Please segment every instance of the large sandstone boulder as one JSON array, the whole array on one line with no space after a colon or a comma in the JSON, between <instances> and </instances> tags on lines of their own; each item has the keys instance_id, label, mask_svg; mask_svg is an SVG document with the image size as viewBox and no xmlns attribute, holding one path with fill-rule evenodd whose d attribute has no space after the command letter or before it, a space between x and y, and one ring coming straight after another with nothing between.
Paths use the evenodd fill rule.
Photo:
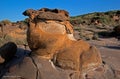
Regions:
<instances>
[{"instance_id":1,"label":"large sandstone boulder","mask_svg":"<svg viewBox=\"0 0 120 79\"><path fill-rule=\"evenodd\" d=\"M82 40L76 40L73 36L73 31L72 26L69 21L69 17L68 12L67 12L63 10L53 9L48 9L44 8L39 10L34 10L30 9L25 11L23 14L27 16L29 16L29 24L27 34L27 38L28 44L30 48L32 51L32 55L33 55L47 59L52 59L55 65L60 67L61 68L66 69L70 69L82 72L83 71L89 69L95 68L101 65L102 63L101 57L99 54L99 52L95 47L91 46L86 42Z\"/></svg>"},{"instance_id":2,"label":"large sandstone boulder","mask_svg":"<svg viewBox=\"0 0 120 79\"><path fill-rule=\"evenodd\" d=\"M40 56L45 55L43 56L47 55L47 57L53 55L56 51L57 50L61 47L66 39L67 38L68 40L68 37L73 40L75 40L73 36L73 31L72 26L68 20L67 19L64 21L58 21L57 18L58 20L57 15L59 18L59 14L67 18L68 18L67 14L62 14L64 13L68 13L65 11L66 12L62 12L65 10L58 10L58 13L55 13L54 10L55 9L48 11L42 9L37 11L29 9L30 10L27 10L22 14L27 15L31 18L30 19L27 34L27 39L29 46L34 53L37 54L42 55ZM50 12L51 13L55 14L56 18L52 19L52 18L48 20L48 18L47 17L41 18L38 19L37 17L39 16L41 12L44 13L49 12L48 14L48 16ZM57 10L56 8L55 10ZM54 17L53 15L52 17Z\"/></svg>"}]
</instances>

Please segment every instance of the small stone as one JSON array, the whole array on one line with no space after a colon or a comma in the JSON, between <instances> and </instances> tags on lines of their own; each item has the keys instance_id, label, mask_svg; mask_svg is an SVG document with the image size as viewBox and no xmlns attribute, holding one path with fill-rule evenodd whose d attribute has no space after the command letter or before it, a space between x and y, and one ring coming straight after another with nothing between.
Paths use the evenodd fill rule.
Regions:
<instances>
[{"instance_id":1,"label":"small stone","mask_svg":"<svg viewBox=\"0 0 120 79\"><path fill-rule=\"evenodd\" d=\"M1 54L0 57L0 64L3 63L4 63L5 59L1 57Z\"/></svg>"}]
</instances>

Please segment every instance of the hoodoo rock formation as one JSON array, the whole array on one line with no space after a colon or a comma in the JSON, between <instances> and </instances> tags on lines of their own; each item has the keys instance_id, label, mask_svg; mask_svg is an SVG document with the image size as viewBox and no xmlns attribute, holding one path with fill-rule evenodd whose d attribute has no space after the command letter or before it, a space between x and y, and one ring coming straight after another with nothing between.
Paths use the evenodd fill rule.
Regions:
<instances>
[{"instance_id":1,"label":"hoodoo rock formation","mask_svg":"<svg viewBox=\"0 0 120 79\"><path fill-rule=\"evenodd\" d=\"M32 51L32 55L36 55L36 56L51 60L52 59L55 65L60 67L64 69L70 69L80 71L80 72L88 69L97 67L101 65L102 63L101 57L98 50L95 47L91 46L86 42L82 40L75 40L75 38L73 36L73 31L72 26L69 21L69 16L68 12L64 10L52 9L42 8L44 9L37 10L33 10L31 9L27 10L23 13L25 16L29 16L29 22L28 27L27 38L28 44L30 48Z\"/></svg>"},{"instance_id":2,"label":"hoodoo rock formation","mask_svg":"<svg viewBox=\"0 0 120 79\"><path fill-rule=\"evenodd\" d=\"M69 16L68 17L68 12L67 12L63 10L58 10L56 9L52 10L44 8L42 9L41 9L37 11L30 9L25 11L23 14L29 16L30 18L27 35L27 39L29 46L34 53L32 54L36 53L34 54L39 54L40 56L44 55L42 56L52 57L51 55L57 51L55 50L59 50L63 44L67 37L68 40L68 37L73 40L75 40L73 36L73 31L72 26L68 20Z\"/></svg>"}]
</instances>

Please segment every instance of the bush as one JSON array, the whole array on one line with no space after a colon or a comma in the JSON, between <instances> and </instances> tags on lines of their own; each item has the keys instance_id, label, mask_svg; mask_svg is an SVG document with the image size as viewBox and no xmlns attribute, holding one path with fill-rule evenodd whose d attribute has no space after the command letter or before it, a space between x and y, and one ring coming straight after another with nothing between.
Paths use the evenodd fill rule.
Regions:
<instances>
[{"instance_id":1,"label":"bush","mask_svg":"<svg viewBox=\"0 0 120 79\"><path fill-rule=\"evenodd\" d=\"M7 20L4 20L0 21L1 24L5 26L6 25L8 25L12 23L11 21L6 19Z\"/></svg>"},{"instance_id":2,"label":"bush","mask_svg":"<svg viewBox=\"0 0 120 79\"><path fill-rule=\"evenodd\" d=\"M98 38L99 38L97 33L94 33L93 37L91 38L94 40L98 40Z\"/></svg>"}]
</instances>

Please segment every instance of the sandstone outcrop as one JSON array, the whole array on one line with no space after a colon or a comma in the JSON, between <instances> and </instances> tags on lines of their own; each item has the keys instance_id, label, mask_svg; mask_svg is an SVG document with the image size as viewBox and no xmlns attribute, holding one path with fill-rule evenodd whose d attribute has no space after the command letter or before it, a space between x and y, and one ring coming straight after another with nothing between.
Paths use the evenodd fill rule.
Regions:
<instances>
[{"instance_id":1,"label":"sandstone outcrop","mask_svg":"<svg viewBox=\"0 0 120 79\"><path fill-rule=\"evenodd\" d=\"M52 12L50 11L54 11L54 9L49 11L44 10L42 9L37 11L29 9L30 10L27 10L22 14L30 16L29 26L27 34L27 39L29 46L34 53L44 55L44 56L48 54L48 55L52 55L51 54L56 52L56 50L57 50L61 47L64 42L62 42L66 40L65 39L69 37L71 39L75 40L73 36L73 31L72 26L68 20L67 19L64 21L61 20L61 21L56 20L58 19L57 16L59 17L59 14L67 18L68 18L67 13L66 15L62 13L66 13L68 12L63 12L63 10L58 10L59 13ZM48 14L48 16L50 12L51 13L55 14L56 18L52 19L49 19L48 21L47 17L45 18L37 19L37 18L40 14L41 12L44 13L49 12ZM54 17L53 15L52 17ZM47 12L44 12L45 11Z\"/></svg>"},{"instance_id":2,"label":"sandstone outcrop","mask_svg":"<svg viewBox=\"0 0 120 79\"><path fill-rule=\"evenodd\" d=\"M78 75L79 75L76 71L70 70L62 69L53 65L51 61L47 61L49 60L42 58L37 57L39 56L35 56L29 57L30 56L25 56L25 53L29 53L26 50L22 49L18 49L17 53L16 54L17 57L14 57L14 58L11 62L7 63L7 65L5 65L4 68L0 69L1 72L0 75L1 77L1 73L6 70L7 69L7 71L7 73L3 75L3 77L1 78L0 76L1 79L119 79L120 78L119 75L119 71L115 71L111 69L108 65L104 64L98 67L91 70L89 70L85 73L82 74L80 78ZM11 63L15 65L12 65L8 70L8 63L10 66L11 64ZM1 68L1 64L0 67ZM6 69L6 66L7 66L7 67Z\"/></svg>"},{"instance_id":3,"label":"sandstone outcrop","mask_svg":"<svg viewBox=\"0 0 120 79\"><path fill-rule=\"evenodd\" d=\"M91 69L97 68L95 67L99 65L100 65L101 62L100 53L96 48L97 47L91 46L89 49L89 50L82 52L81 53L82 49L80 49L79 45L77 49L77 46L75 50L75 47L74 49L70 49L66 51L67 50L63 50L62 52L55 54L57 55L53 58L57 59L53 61L57 64L55 65L57 65L63 68L68 69L70 68L75 70L79 70L83 72L85 72ZM76 51L77 50L79 51Z\"/></svg>"},{"instance_id":4,"label":"sandstone outcrop","mask_svg":"<svg viewBox=\"0 0 120 79\"><path fill-rule=\"evenodd\" d=\"M29 24L27 34L27 38L28 44L30 48L32 51L32 55L33 55L47 59L52 59L55 65L56 65L64 69L69 69L76 70L81 72L83 68L83 71L89 69L97 67L101 65L102 63L101 56L100 56L98 51L95 47L91 46L86 42L82 40L75 40L75 38L73 36L73 31L72 26L69 21L69 17L68 12L64 11L65 10L51 9L44 8L39 10L34 10L30 9L25 11L23 14L27 16L29 16Z\"/></svg>"}]
</instances>

